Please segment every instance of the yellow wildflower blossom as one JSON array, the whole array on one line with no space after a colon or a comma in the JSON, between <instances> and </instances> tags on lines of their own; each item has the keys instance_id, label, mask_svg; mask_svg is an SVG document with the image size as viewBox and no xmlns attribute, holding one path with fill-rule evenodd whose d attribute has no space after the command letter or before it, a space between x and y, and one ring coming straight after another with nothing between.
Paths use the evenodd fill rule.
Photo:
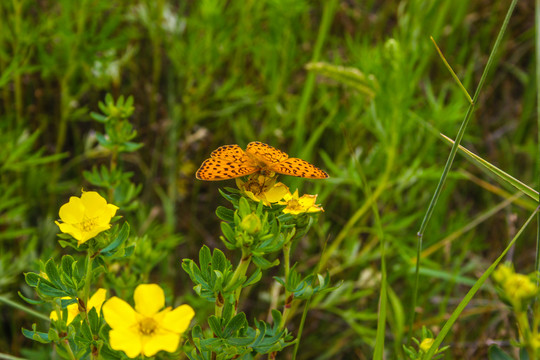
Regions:
<instances>
[{"instance_id":1,"label":"yellow wildflower blossom","mask_svg":"<svg viewBox=\"0 0 540 360\"><path fill-rule=\"evenodd\" d=\"M528 299L534 297L538 292L538 287L533 283L529 277L523 274L513 273L515 274L510 275L503 284L502 287L506 297L512 301L520 301L524 299Z\"/></svg>"},{"instance_id":2,"label":"yellow wildflower blossom","mask_svg":"<svg viewBox=\"0 0 540 360\"><path fill-rule=\"evenodd\" d=\"M503 284L508 278L514 274L514 271L512 267L505 264L501 265L499 265L496 270L492 272L492 277L495 282L499 284Z\"/></svg>"},{"instance_id":3,"label":"yellow wildflower blossom","mask_svg":"<svg viewBox=\"0 0 540 360\"><path fill-rule=\"evenodd\" d=\"M285 213L289 213L295 215L306 213L313 213L315 212L324 211L322 206L315 204L317 195L310 195L306 194L301 197L298 196L298 190L296 190L293 195L289 193L284 196L282 201L279 201L279 204L288 206L282 211Z\"/></svg>"},{"instance_id":4,"label":"yellow wildflower blossom","mask_svg":"<svg viewBox=\"0 0 540 360\"><path fill-rule=\"evenodd\" d=\"M276 177L270 175L270 177L257 173L250 176L246 182L244 182L237 177L236 181L238 188L251 199L258 202L262 200L264 205L268 206L281 200L285 195L290 193L287 186L280 182L276 183Z\"/></svg>"},{"instance_id":5,"label":"yellow wildflower blossom","mask_svg":"<svg viewBox=\"0 0 540 360\"><path fill-rule=\"evenodd\" d=\"M116 350L124 351L128 357L134 358L142 354L149 357L154 355L161 350L173 353L178 347L182 333L186 331L194 315L194 310L188 305L182 305L172 310L168 307L160 311L165 305L164 291L156 284L141 284L135 290L134 294L135 310L127 302L117 297L112 297L103 306L104 318L111 328L109 335L111 347Z\"/></svg>"},{"instance_id":6,"label":"yellow wildflower blossom","mask_svg":"<svg viewBox=\"0 0 540 360\"><path fill-rule=\"evenodd\" d=\"M89 300L87 306L87 311L89 311L93 308L95 308L99 316L101 308L106 298L107 289L100 288L95 292ZM79 309L79 305L77 302L67 306L67 312L68 316L67 320L67 324L70 324L79 313L80 313ZM57 311L52 311L50 315L50 320L58 320ZM62 299L71 299L68 297L62 297Z\"/></svg>"},{"instance_id":7,"label":"yellow wildflower blossom","mask_svg":"<svg viewBox=\"0 0 540 360\"><path fill-rule=\"evenodd\" d=\"M69 234L78 240L79 245L96 236L101 232L107 230L111 227L110 221L118 209L116 205L107 204L106 200L96 192L92 191L85 192L83 191L81 197L71 197L68 203L64 204L60 209L59 214L62 223L55 221L62 232Z\"/></svg>"},{"instance_id":8,"label":"yellow wildflower blossom","mask_svg":"<svg viewBox=\"0 0 540 360\"><path fill-rule=\"evenodd\" d=\"M425 353L430 349L434 342L434 339L432 338L426 338L424 339L423 339L419 346L419 349Z\"/></svg>"}]
</instances>

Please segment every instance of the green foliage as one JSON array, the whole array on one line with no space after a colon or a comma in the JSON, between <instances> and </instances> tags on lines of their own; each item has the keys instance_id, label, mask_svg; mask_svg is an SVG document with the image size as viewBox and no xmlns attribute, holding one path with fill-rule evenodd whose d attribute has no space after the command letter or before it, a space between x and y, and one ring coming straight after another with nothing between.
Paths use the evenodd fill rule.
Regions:
<instances>
[{"instance_id":1,"label":"green foliage","mask_svg":"<svg viewBox=\"0 0 540 360\"><path fill-rule=\"evenodd\" d=\"M82 358L128 359L108 346L108 327L98 327L91 312L69 325L47 320L51 309L66 315L66 306L102 285L127 300L139 283L158 282L166 289L167 303L187 300L196 309L198 332L185 335L185 345L174 354L157 353L158 360L194 356L206 359L221 348L249 359L260 351L297 340L305 324L298 351L283 347L283 357L301 360L364 357L406 358L408 353L401 345L422 334L414 329L424 324L439 328L439 345L452 344L446 358L516 357L520 334L512 307L492 309L499 290L483 276L536 206L537 146L535 116L538 84L534 81L532 7L517 6L490 60L491 67L461 142L468 162L457 156L418 247L417 232L450 151L439 134L455 139L470 102L463 89L473 94L509 5L501 2L440 1L376 2L281 0L246 2L202 1L43 1L13 0L0 3L0 298L4 326L0 328L0 355L31 359ZM193 177L198 166L219 145L261 140L324 169L332 176L324 182L280 177L289 187L316 194L326 211L318 217L282 215L282 206L265 207L245 198L228 183L203 183ZM111 230L80 246L68 234L55 237L59 206L82 190L95 190L120 209ZM520 273L534 270L535 229L523 229L510 256ZM282 309L277 333L288 327L292 338L253 347L270 309ZM236 314L243 327L217 341L208 319L214 316L221 331ZM430 40L431 35L464 87L455 82ZM262 342L274 337L275 320L267 322ZM209 264L197 259L203 245L208 246ZM497 349L476 340L487 338L501 340ZM335 290L325 274L342 286ZM418 280L413 274L419 252ZM199 270L202 284L190 276ZM92 268L90 283L86 279L88 263ZM232 206L225 207L217 188ZM44 279L47 263L53 278ZM49 296L69 293L70 299ZM471 356L469 343L478 345ZM17 293L29 304L21 306ZM99 338L91 343L89 332ZM238 308L230 307L238 296Z\"/></svg>"}]
</instances>

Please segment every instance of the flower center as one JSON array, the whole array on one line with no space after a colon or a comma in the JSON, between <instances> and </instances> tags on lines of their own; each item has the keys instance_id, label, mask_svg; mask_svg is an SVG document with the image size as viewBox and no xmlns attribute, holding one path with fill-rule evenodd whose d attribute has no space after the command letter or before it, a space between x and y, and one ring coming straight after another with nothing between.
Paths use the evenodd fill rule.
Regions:
<instances>
[{"instance_id":1,"label":"flower center","mask_svg":"<svg viewBox=\"0 0 540 360\"><path fill-rule=\"evenodd\" d=\"M287 208L291 210L300 210L304 208L300 205L300 204L298 200L294 199L290 199L287 204Z\"/></svg>"},{"instance_id":2,"label":"flower center","mask_svg":"<svg viewBox=\"0 0 540 360\"><path fill-rule=\"evenodd\" d=\"M85 232L89 232L93 230L97 225L97 221L98 217L89 218L85 216L84 215L83 221L77 224L77 225L79 228L81 230Z\"/></svg>"},{"instance_id":3,"label":"flower center","mask_svg":"<svg viewBox=\"0 0 540 360\"><path fill-rule=\"evenodd\" d=\"M148 317L143 319L139 322L139 332L144 335L151 335L155 333L158 327L158 323L152 318Z\"/></svg>"}]
</instances>

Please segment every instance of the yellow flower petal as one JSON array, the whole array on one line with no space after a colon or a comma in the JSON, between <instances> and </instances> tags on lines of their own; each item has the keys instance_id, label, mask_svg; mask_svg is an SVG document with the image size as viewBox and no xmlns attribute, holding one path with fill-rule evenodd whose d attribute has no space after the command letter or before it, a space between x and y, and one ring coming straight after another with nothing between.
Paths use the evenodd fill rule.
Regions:
<instances>
[{"instance_id":1,"label":"yellow flower petal","mask_svg":"<svg viewBox=\"0 0 540 360\"><path fill-rule=\"evenodd\" d=\"M117 350L124 351L129 358L134 358L141 354L142 350L142 344L141 337L138 333L136 327L129 328L119 328L113 329L109 332L110 344L112 349ZM111 301L109 300L104 306L104 312L105 310L105 306Z\"/></svg>"},{"instance_id":2,"label":"yellow flower petal","mask_svg":"<svg viewBox=\"0 0 540 360\"><path fill-rule=\"evenodd\" d=\"M107 204L106 200L98 193L94 191L89 191L87 192L83 192L80 199L86 211L86 215L89 217L94 217L99 215L103 210Z\"/></svg>"},{"instance_id":3,"label":"yellow flower petal","mask_svg":"<svg viewBox=\"0 0 540 360\"><path fill-rule=\"evenodd\" d=\"M145 356L149 357L155 355L158 351L163 350L169 352L174 352L178 347L181 338L180 334L169 332L164 331L147 338L149 339L144 343L142 351Z\"/></svg>"},{"instance_id":4,"label":"yellow flower petal","mask_svg":"<svg viewBox=\"0 0 540 360\"><path fill-rule=\"evenodd\" d=\"M158 313L160 309L164 308L165 303L165 299L163 290L156 284L140 284L135 290L134 294L135 308L137 312L145 316L149 316L150 317Z\"/></svg>"},{"instance_id":5,"label":"yellow flower petal","mask_svg":"<svg viewBox=\"0 0 540 360\"><path fill-rule=\"evenodd\" d=\"M189 326L191 321L195 314L194 310L188 305L184 304L167 313L163 320L161 324L163 328L172 332L181 333L185 332Z\"/></svg>"},{"instance_id":6,"label":"yellow flower petal","mask_svg":"<svg viewBox=\"0 0 540 360\"><path fill-rule=\"evenodd\" d=\"M137 323L137 315L134 309L125 301L117 297L113 297L104 304L102 308L104 317L107 323L114 329L125 329L131 327Z\"/></svg>"},{"instance_id":7,"label":"yellow flower petal","mask_svg":"<svg viewBox=\"0 0 540 360\"><path fill-rule=\"evenodd\" d=\"M87 306L88 311L93 308L95 308L99 316L101 309L101 308L106 298L107 290L102 288L100 288L95 292L89 300Z\"/></svg>"},{"instance_id":8,"label":"yellow flower petal","mask_svg":"<svg viewBox=\"0 0 540 360\"><path fill-rule=\"evenodd\" d=\"M78 303L74 303L67 306L67 319L66 321L68 325L70 324L79 313L79 310ZM53 320L58 320L57 312L53 310L50 314L50 319ZM69 299L69 297L64 297L61 299Z\"/></svg>"},{"instance_id":9,"label":"yellow flower petal","mask_svg":"<svg viewBox=\"0 0 540 360\"><path fill-rule=\"evenodd\" d=\"M289 189L285 184L281 183L277 183L265 193L265 196L269 203L275 203L281 200L285 196L290 193Z\"/></svg>"},{"instance_id":10,"label":"yellow flower petal","mask_svg":"<svg viewBox=\"0 0 540 360\"><path fill-rule=\"evenodd\" d=\"M55 222L57 226L59 226L61 232L66 233L72 236L76 239L80 241L83 239L83 235L80 230L73 226L73 225L66 223L60 223L56 221Z\"/></svg>"},{"instance_id":11,"label":"yellow flower petal","mask_svg":"<svg viewBox=\"0 0 540 360\"><path fill-rule=\"evenodd\" d=\"M72 196L67 204L62 205L59 211L60 218L63 222L70 223L77 223L81 222L84 216L84 206L82 203L80 198Z\"/></svg>"}]
</instances>

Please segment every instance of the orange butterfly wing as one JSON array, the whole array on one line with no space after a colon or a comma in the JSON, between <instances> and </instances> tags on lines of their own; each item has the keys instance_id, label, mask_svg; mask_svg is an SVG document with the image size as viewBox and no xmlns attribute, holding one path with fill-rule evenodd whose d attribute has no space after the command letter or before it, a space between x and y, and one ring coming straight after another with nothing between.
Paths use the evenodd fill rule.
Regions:
<instances>
[{"instance_id":1,"label":"orange butterfly wing","mask_svg":"<svg viewBox=\"0 0 540 360\"><path fill-rule=\"evenodd\" d=\"M304 160L296 158L290 158L286 153L271 146L260 142L252 142L248 144L245 152L239 145L224 145L213 151L210 158L204 161L196 174L197 179L210 181L225 180L252 174L259 171L263 172L267 170L282 174L300 177L318 179L322 179L330 177L327 173Z\"/></svg>"},{"instance_id":2,"label":"orange butterfly wing","mask_svg":"<svg viewBox=\"0 0 540 360\"><path fill-rule=\"evenodd\" d=\"M288 159L279 163L269 166L269 170L279 173L289 175L300 177L316 179L324 179L330 176L324 171L318 168L306 161L298 158L288 158Z\"/></svg>"},{"instance_id":3,"label":"orange butterfly wing","mask_svg":"<svg viewBox=\"0 0 540 360\"><path fill-rule=\"evenodd\" d=\"M246 148L246 152L255 156L259 160L269 165L275 163L279 163L289 158L289 157L286 153L271 146L260 142L250 142Z\"/></svg>"},{"instance_id":4,"label":"orange butterfly wing","mask_svg":"<svg viewBox=\"0 0 540 360\"><path fill-rule=\"evenodd\" d=\"M247 154L237 145L224 145L213 151L210 158L204 161L196 173L196 178L200 180L213 181L230 179L247 175L254 173L260 170Z\"/></svg>"}]
</instances>

